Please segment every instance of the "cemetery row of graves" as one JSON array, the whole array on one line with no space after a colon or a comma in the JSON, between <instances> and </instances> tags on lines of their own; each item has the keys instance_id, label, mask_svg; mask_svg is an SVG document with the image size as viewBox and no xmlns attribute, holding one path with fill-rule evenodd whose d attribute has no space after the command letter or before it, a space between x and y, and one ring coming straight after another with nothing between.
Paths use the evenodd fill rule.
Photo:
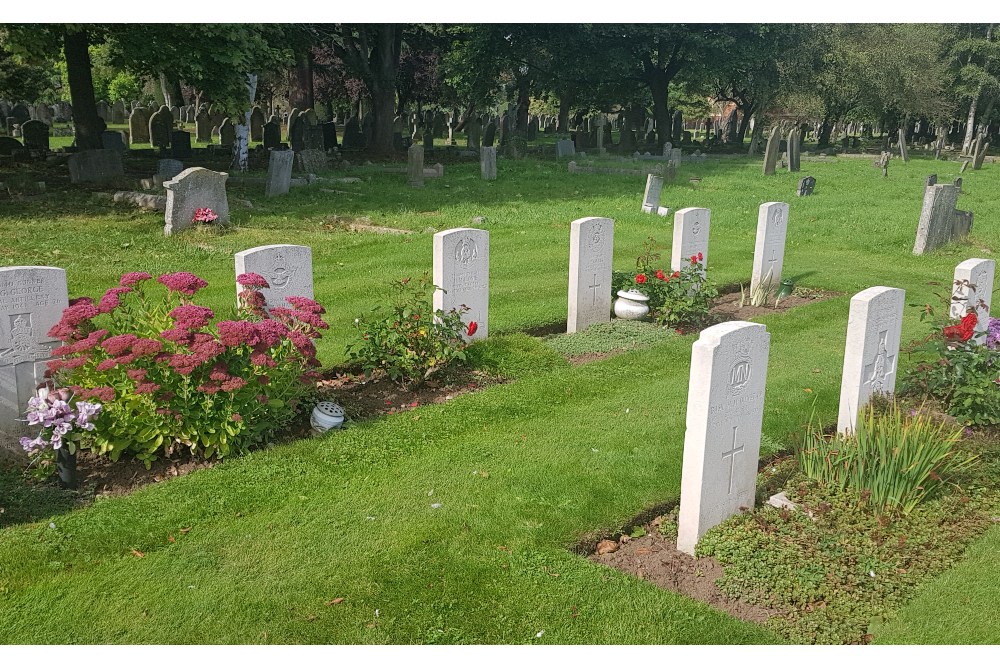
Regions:
<instances>
[{"instance_id":1,"label":"cemetery row of graves","mask_svg":"<svg viewBox=\"0 0 1000 667\"><path fill-rule=\"evenodd\" d=\"M920 586L961 560L963 547L988 529L995 507L989 429L998 420L991 321L994 234L956 208L961 195L981 220L995 213L990 168L951 186L928 181L925 171L958 172L958 163L909 159L886 176L862 160L817 158L811 183L777 172L777 138L763 161L682 159L671 147L657 171L584 173L557 161L576 147L556 144L556 159L513 160L484 145L471 163L424 168L425 145L410 145L406 174L370 165L330 171L324 159L305 171L308 187L291 187L293 165L310 149L269 151L266 177L237 177L164 158L156 164L164 199L148 209L96 200L75 185L98 173L113 187L125 173L118 150L77 153L67 160L73 183L60 196L21 200L0 218L11 241L3 248L4 424L13 432L47 369L56 381L21 444L56 463L61 438L112 459L151 460L185 453L226 463L41 523L3 529L0 626L15 641L42 641L63 622L43 612L53 594L71 608L102 585L136 593L98 602L100 623L70 630L68 641L164 639L167 626L192 641L594 642L919 641L920 619L891 623ZM715 557L736 573L718 583L728 593L776 612L759 626L578 557L573 551L614 553L642 537L651 508L670 509L655 524L674 552ZM401 380L401 407L409 390L466 368L491 373L503 383L313 438L297 438L321 396L349 405L350 395L320 396L316 384L347 372ZM583 365L571 366L552 346L556 339L595 341L608 334L618 288L647 297L662 336L649 346ZM881 457L919 444L919 462L878 478L899 486L880 494L869 477L844 478L858 463L845 454L857 432L881 434L899 420ZM745 290L747 305L774 306L783 280L837 297L771 315L714 324L709 310L718 288ZM857 553L850 538L831 550L775 551L782 535L847 528L886 550ZM273 574L282 593L267 596L250 573ZM763 561L797 589L790 593L759 573ZM790 129L786 166L796 172L798 129ZM361 226L330 225L331 210ZM877 399L901 389L902 408ZM907 353L910 341L927 337L928 349ZM566 333L551 339L527 334L540 328ZM809 415L838 424L815 432ZM28 220L44 211L50 223L32 228ZM889 524L911 529L908 540L889 532ZM795 471L770 479L767 465Z\"/></svg>"}]
</instances>

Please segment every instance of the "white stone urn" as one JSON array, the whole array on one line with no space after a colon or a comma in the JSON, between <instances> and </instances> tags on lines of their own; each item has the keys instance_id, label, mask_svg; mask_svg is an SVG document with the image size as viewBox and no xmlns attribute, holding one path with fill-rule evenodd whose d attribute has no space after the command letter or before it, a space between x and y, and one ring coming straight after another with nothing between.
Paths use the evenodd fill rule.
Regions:
<instances>
[{"instance_id":1,"label":"white stone urn","mask_svg":"<svg viewBox=\"0 0 1000 667\"><path fill-rule=\"evenodd\" d=\"M614 304L614 312L617 318L629 320L640 320L646 317L649 313L650 309L648 303L649 297L639 292L631 290L621 290L617 292L618 297Z\"/></svg>"}]
</instances>

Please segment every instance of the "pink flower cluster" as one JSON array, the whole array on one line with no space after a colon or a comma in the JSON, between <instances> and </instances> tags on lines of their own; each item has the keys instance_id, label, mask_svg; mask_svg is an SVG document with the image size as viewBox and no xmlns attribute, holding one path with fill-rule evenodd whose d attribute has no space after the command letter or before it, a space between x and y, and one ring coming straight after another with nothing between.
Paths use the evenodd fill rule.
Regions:
<instances>
[{"instance_id":1,"label":"pink flower cluster","mask_svg":"<svg viewBox=\"0 0 1000 667\"><path fill-rule=\"evenodd\" d=\"M164 285L172 292L177 292L188 296L192 296L201 289L207 286L207 282L189 272L177 272L170 274L164 274L158 277L157 281Z\"/></svg>"},{"instance_id":2,"label":"pink flower cluster","mask_svg":"<svg viewBox=\"0 0 1000 667\"><path fill-rule=\"evenodd\" d=\"M210 223L215 222L219 217L211 208L205 207L205 208L197 208L192 218L192 222Z\"/></svg>"}]
</instances>

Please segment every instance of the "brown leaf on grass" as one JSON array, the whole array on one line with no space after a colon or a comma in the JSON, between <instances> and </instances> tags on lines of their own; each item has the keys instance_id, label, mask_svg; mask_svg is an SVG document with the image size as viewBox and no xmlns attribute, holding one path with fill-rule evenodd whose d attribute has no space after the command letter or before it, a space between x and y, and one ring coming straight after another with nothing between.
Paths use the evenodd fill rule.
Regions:
<instances>
[{"instance_id":1,"label":"brown leaf on grass","mask_svg":"<svg viewBox=\"0 0 1000 667\"><path fill-rule=\"evenodd\" d=\"M577 610L577 606L572 604L571 609L571 618L577 618L579 614Z\"/></svg>"},{"instance_id":2,"label":"brown leaf on grass","mask_svg":"<svg viewBox=\"0 0 1000 667\"><path fill-rule=\"evenodd\" d=\"M171 534L170 536L169 534L168 541L171 543L175 543L176 541L173 535Z\"/></svg>"},{"instance_id":3,"label":"brown leaf on grass","mask_svg":"<svg viewBox=\"0 0 1000 667\"><path fill-rule=\"evenodd\" d=\"M181 528L180 531L181 534L185 534L189 532L192 528L193 527L189 527L185 528Z\"/></svg>"},{"instance_id":4,"label":"brown leaf on grass","mask_svg":"<svg viewBox=\"0 0 1000 667\"><path fill-rule=\"evenodd\" d=\"M309 615L306 620L310 622L317 620L318 616L314 615Z\"/></svg>"},{"instance_id":5,"label":"brown leaf on grass","mask_svg":"<svg viewBox=\"0 0 1000 667\"><path fill-rule=\"evenodd\" d=\"M345 598L341 597L339 597L332 600L325 602L325 606L337 605L343 602Z\"/></svg>"},{"instance_id":6,"label":"brown leaf on grass","mask_svg":"<svg viewBox=\"0 0 1000 667\"><path fill-rule=\"evenodd\" d=\"M142 552L136 549L132 549L132 554L138 558L144 558L145 554Z\"/></svg>"},{"instance_id":7,"label":"brown leaf on grass","mask_svg":"<svg viewBox=\"0 0 1000 667\"><path fill-rule=\"evenodd\" d=\"M499 546L498 549L506 552L511 553L511 549L509 547L505 546Z\"/></svg>"},{"instance_id":8,"label":"brown leaf on grass","mask_svg":"<svg viewBox=\"0 0 1000 667\"><path fill-rule=\"evenodd\" d=\"M609 540L603 540L598 543L596 551L597 555L602 555L610 553L617 551L619 545L615 541Z\"/></svg>"}]
</instances>

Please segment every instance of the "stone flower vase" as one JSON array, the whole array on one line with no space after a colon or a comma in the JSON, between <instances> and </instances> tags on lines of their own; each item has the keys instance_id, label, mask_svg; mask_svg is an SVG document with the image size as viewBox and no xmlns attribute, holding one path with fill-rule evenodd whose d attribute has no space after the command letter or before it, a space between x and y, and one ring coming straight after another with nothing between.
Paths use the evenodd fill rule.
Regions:
<instances>
[{"instance_id":1,"label":"stone flower vase","mask_svg":"<svg viewBox=\"0 0 1000 667\"><path fill-rule=\"evenodd\" d=\"M631 290L621 290L617 292L618 297L614 304L614 312L617 318L628 320L641 320L648 316L650 309L648 303L649 298L645 295L639 292Z\"/></svg>"}]
</instances>

